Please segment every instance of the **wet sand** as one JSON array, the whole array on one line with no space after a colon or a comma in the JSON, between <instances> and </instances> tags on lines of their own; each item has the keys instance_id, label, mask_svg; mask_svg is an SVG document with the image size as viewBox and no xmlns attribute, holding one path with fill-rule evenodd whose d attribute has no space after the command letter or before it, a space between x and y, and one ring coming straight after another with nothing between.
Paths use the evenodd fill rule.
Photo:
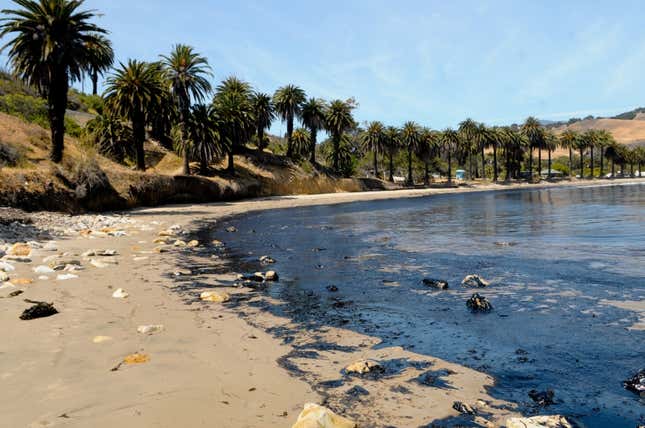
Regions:
<instances>
[{"instance_id":1,"label":"wet sand","mask_svg":"<svg viewBox=\"0 0 645 428\"><path fill-rule=\"evenodd\" d=\"M292 320L275 317L250 305L254 296L246 289L232 287L236 275L220 248L204 241L196 248L172 247L165 253L154 252L159 232L177 224L187 234L218 218L257 210L463 192L529 187L602 185L608 182L564 182L553 184L511 186L493 185L454 189L433 189L285 197L230 203L167 207L133 211L127 215L128 222L116 227L128 235L91 237L70 233L56 239L57 250L33 249L30 263L14 263L16 270L10 273L11 279L26 278L35 282L17 287L25 292L17 297L0 299L0 321L4 327L0 342L0 413L6 426L123 427L219 426L224 427L291 426L305 402L326 403L330 408L348 407L335 396L325 397L313 389L311 375L295 375L279 366L283 356L297 352L297 343L284 343L264 330L269 327L287 326ZM317 356L302 355L302 364L311 366L316 381L339 379L344 366L362 358L403 362L388 376L375 382L356 378L348 385L368 388L371 394L352 407L352 416L365 424L416 426L458 415L451 405L458 400L480 409L483 425L499 425L513 413L513 406L487 396L485 388L494 382L488 375L454 364L395 348L378 348L377 339L333 327L314 340L340 345L332 349L322 349ZM41 281L33 270L47 256L66 252L83 263L84 270L72 273L79 278L57 281L58 272ZM19 320L20 313L30 305L22 299L52 302L60 313L51 317L28 321ZM116 250L118 265L97 268L79 255L91 248ZM426 372L429 368L447 378L450 387L417 386L409 380ZM200 292L214 289L231 293L233 305L198 301ZM198 255L203 271L180 272L180 260ZM136 352L150 356L147 363L117 366L125 356ZM136 327L147 324L164 324L164 331L151 335L139 334ZM130 293L127 299L114 299L111 294L119 287ZM397 390L403 384L410 392L402 395ZM93 343L97 336L110 337L101 343ZM643 180L620 180L624 184ZM189 240L189 234L178 239Z\"/></svg>"}]
</instances>

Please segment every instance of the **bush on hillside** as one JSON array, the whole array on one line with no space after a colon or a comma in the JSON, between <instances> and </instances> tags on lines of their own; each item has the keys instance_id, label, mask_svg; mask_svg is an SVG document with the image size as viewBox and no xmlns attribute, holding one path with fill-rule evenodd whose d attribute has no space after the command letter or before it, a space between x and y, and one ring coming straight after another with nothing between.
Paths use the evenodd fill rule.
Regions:
<instances>
[{"instance_id":1,"label":"bush on hillside","mask_svg":"<svg viewBox=\"0 0 645 428\"><path fill-rule=\"evenodd\" d=\"M49 121L46 101L42 98L16 93L0 96L0 112L19 117L26 121L40 126L44 128L49 128ZM80 137L82 130L81 126L71 118L65 116L65 125L67 134L76 138Z\"/></svg>"},{"instance_id":2,"label":"bush on hillside","mask_svg":"<svg viewBox=\"0 0 645 428\"><path fill-rule=\"evenodd\" d=\"M23 159L23 153L16 147L7 143L0 142L0 168L6 166L10 167L14 167L18 165Z\"/></svg>"}]
</instances>

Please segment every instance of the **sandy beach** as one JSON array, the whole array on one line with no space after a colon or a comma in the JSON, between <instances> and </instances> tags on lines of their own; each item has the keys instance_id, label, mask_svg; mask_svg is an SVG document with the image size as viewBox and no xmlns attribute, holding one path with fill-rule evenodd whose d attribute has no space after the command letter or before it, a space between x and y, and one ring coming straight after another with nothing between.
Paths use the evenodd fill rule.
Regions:
<instances>
[{"instance_id":1,"label":"sandy beach","mask_svg":"<svg viewBox=\"0 0 645 428\"><path fill-rule=\"evenodd\" d=\"M332 409L345 408L342 396L320 394L314 383L338 378L344 366L363 359L405 359L410 363L393 375L370 384L370 397L352 407L351 417L364 426L418 426L459 414L452 406L457 401L479 410L477 422L484 426L499 426L516 414L513 405L490 397L485 390L494 383L492 377L456 364L396 348L378 348L378 339L331 327L314 339L362 349L360 353L335 349L322 351L315 359L303 357L300 376L280 366L281 357L294 352L296 343L286 344L265 331L268 327L284 326L291 322L245 305L255 297L247 289L232 286L238 273L229 267L224 252L218 243L200 242L194 246L186 245L205 221L214 222L224 217L260 210L384 199L421 197L438 194L566 186L591 186L642 183L642 178L616 182L590 181L503 185L488 184L468 187L279 197L237 202L141 209L116 216L46 216L48 223L36 221L12 238L33 242L28 259L10 258L9 282L0 295L0 321L4 327L0 342L0 426L15 427L291 427L306 402L324 404ZM449 374L450 388L420 388L409 382L429 366ZM52 302L59 313L50 317L24 321L18 316L31 305L23 300ZM199 301L203 291L227 292L234 304ZM180 261L195 258L205 270L186 268ZM163 325L159 332L139 333L138 326ZM144 362L128 365L123 359L137 353ZM632 302L629 309L645 314L643 302ZM221 241L234 240L236 234L222 231ZM129 294L125 299L112 297L118 288ZM402 397L396 390L404 381L408 392ZM55 265L66 269L51 271L40 267ZM365 386L365 379L355 379L353 386ZM160 233L167 236L168 246L159 241ZM17 242L0 236L8 244Z\"/></svg>"}]
</instances>

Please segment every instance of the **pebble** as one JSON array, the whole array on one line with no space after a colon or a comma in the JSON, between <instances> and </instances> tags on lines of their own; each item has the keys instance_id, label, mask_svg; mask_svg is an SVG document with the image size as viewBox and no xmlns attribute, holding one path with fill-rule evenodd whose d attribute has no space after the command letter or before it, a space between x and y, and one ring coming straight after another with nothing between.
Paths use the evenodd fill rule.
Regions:
<instances>
[{"instance_id":1,"label":"pebble","mask_svg":"<svg viewBox=\"0 0 645 428\"><path fill-rule=\"evenodd\" d=\"M74 279L78 278L78 276L73 274L67 273L69 274L59 274L56 279L59 281Z\"/></svg>"},{"instance_id":2,"label":"pebble","mask_svg":"<svg viewBox=\"0 0 645 428\"><path fill-rule=\"evenodd\" d=\"M124 289L120 288L115 291L114 292L112 295L113 298L122 299L129 297L129 295Z\"/></svg>"},{"instance_id":3,"label":"pebble","mask_svg":"<svg viewBox=\"0 0 645 428\"><path fill-rule=\"evenodd\" d=\"M38 274L50 274L55 272L54 269L53 269L48 266L41 265L34 268L33 269L34 272Z\"/></svg>"},{"instance_id":4,"label":"pebble","mask_svg":"<svg viewBox=\"0 0 645 428\"><path fill-rule=\"evenodd\" d=\"M161 332L165 329L164 325L157 324L159 325L144 325L138 326L137 331L142 334L152 335L153 334Z\"/></svg>"}]
</instances>

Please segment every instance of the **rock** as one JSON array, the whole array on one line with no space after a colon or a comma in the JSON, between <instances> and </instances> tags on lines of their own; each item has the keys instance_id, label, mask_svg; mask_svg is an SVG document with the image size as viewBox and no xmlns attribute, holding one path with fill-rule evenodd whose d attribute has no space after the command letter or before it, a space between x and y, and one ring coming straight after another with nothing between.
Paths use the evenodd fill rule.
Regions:
<instances>
[{"instance_id":1,"label":"rock","mask_svg":"<svg viewBox=\"0 0 645 428\"><path fill-rule=\"evenodd\" d=\"M337 286L333 285L330 285L326 287L327 291L332 292L338 292L339 290Z\"/></svg>"},{"instance_id":2,"label":"rock","mask_svg":"<svg viewBox=\"0 0 645 428\"><path fill-rule=\"evenodd\" d=\"M142 325L137 328L138 333L150 335L163 331L165 329L164 325Z\"/></svg>"},{"instance_id":3,"label":"rock","mask_svg":"<svg viewBox=\"0 0 645 428\"><path fill-rule=\"evenodd\" d=\"M230 300L230 295L224 292L212 291L208 291L210 292L205 292L201 293L200 298L201 300L206 301L218 303L222 303L226 302Z\"/></svg>"},{"instance_id":4,"label":"rock","mask_svg":"<svg viewBox=\"0 0 645 428\"><path fill-rule=\"evenodd\" d=\"M438 289L440 290L444 290L449 288L448 283L448 281L429 278L424 278L423 280L423 284L432 288Z\"/></svg>"},{"instance_id":5,"label":"rock","mask_svg":"<svg viewBox=\"0 0 645 428\"><path fill-rule=\"evenodd\" d=\"M120 288L118 288L112 295L113 298L122 299L129 297L129 295L124 289Z\"/></svg>"},{"instance_id":6,"label":"rock","mask_svg":"<svg viewBox=\"0 0 645 428\"><path fill-rule=\"evenodd\" d=\"M637 394L643 397L645 396L645 369L642 369L637 373L629 379L623 382L624 387L628 390Z\"/></svg>"},{"instance_id":7,"label":"rock","mask_svg":"<svg viewBox=\"0 0 645 428\"><path fill-rule=\"evenodd\" d=\"M476 410L469 405L459 401L455 401L452 406L454 410L462 414L472 415L476 415Z\"/></svg>"},{"instance_id":8,"label":"rock","mask_svg":"<svg viewBox=\"0 0 645 428\"><path fill-rule=\"evenodd\" d=\"M479 276L477 275L468 275L463 279L462 284L464 286L472 287L477 288L482 288L486 287L490 285L490 283Z\"/></svg>"},{"instance_id":9,"label":"rock","mask_svg":"<svg viewBox=\"0 0 645 428\"><path fill-rule=\"evenodd\" d=\"M6 282L2 284L0 284L0 298L12 297L11 296L11 294L18 290L16 288L13 284Z\"/></svg>"},{"instance_id":10,"label":"rock","mask_svg":"<svg viewBox=\"0 0 645 428\"><path fill-rule=\"evenodd\" d=\"M264 265L270 264L274 264L276 261L272 258L270 256L264 255L259 258L260 263Z\"/></svg>"},{"instance_id":11,"label":"rock","mask_svg":"<svg viewBox=\"0 0 645 428\"><path fill-rule=\"evenodd\" d=\"M48 251L57 251L58 249L56 242L52 241L50 241L43 246L43 250Z\"/></svg>"},{"instance_id":12,"label":"rock","mask_svg":"<svg viewBox=\"0 0 645 428\"><path fill-rule=\"evenodd\" d=\"M56 279L59 281L63 281L67 280L74 279L78 278L78 276L73 274L67 273L69 274L59 274Z\"/></svg>"},{"instance_id":13,"label":"rock","mask_svg":"<svg viewBox=\"0 0 645 428\"><path fill-rule=\"evenodd\" d=\"M169 249L167 247L163 246L158 246L153 249L154 252L159 253L165 253L169 251Z\"/></svg>"},{"instance_id":14,"label":"rock","mask_svg":"<svg viewBox=\"0 0 645 428\"><path fill-rule=\"evenodd\" d=\"M365 396L369 395L369 391L366 389L358 385L356 385L345 392L347 393L345 394L355 397Z\"/></svg>"},{"instance_id":15,"label":"rock","mask_svg":"<svg viewBox=\"0 0 645 428\"><path fill-rule=\"evenodd\" d=\"M158 233L158 236L163 237L173 237L175 236L175 232L171 230L165 230Z\"/></svg>"},{"instance_id":16,"label":"rock","mask_svg":"<svg viewBox=\"0 0 645 428\"><path fill-rule=\"evenodd\" d=\"M545 407L550 405L555 404L554 398L555 394L554 391L549 389L550 390L543 391L531 390L528 394L531 399L540 407Z\"/></svg>"},{"instance_id":17,"label":"rock","mask_svg":"<svg viewBox=\"0 0 645 428\"><path fill-rule=\"evenodd\" d=\"M195 248L199 246L199 241L195 240L192 240L187 243L187 247L191 248Z\"/></svg>"},{"instance_id":18,"label":"rock","mask_svg":"<svg viewBox=\"0 0 645 428\"><path fill-rule=\"evenodd\" d=\"M333 412L329 409L312 403L307 403L292 428L355 428L359 427L356 423Z\"/></svg>"},{"instance_id":19,"label":"rock","mask_svg":"<svg viewBox=\"0 0 645 428\"><path fill-rule=\"evenodd\" d=\"M29 257L31 254L32 249L30 245L26 243L14 243L8 250L6 254L10 256Z\"/></svg>"},{"instance_id":20,"label":"rock","mask_svg":"<svg viewBox=\"0 0 645 428\"><path fill-rule=\"evenodd\" d=\"M267 271L264 277L265 280L270 282L274 282L279 280L279 278L278 274L274 271Z\"/></svg>"},{"instance_id":21,"label":"rock","mask_svg":"<svg viewBox=\"0 0 645 428\"><path fill-rule=\"evenodd\" d=\"M178 247L186 247L187 245L187 243L185 241L181 240L176 240L173 244L173 246Z\"/></svg>"},{"instance_id":22,"label":"rock","mask_svg":"<svg viewBox=\"0 0 645 428\"><path fill-rule=\"evenodd\" d=\"M49 277L45 275L42 275L37 278L42 281L46 281L49 280Z\"/></svg>"},{"instance_id":23,"label":"rock","mask_svg":"<svg viewBox=\"0 0 645 428\"><path fill-rule=\"evenodd\" d=\"M123 359L123 363L128 364L139 364L146 363L150 361L150 357L146 354L139 353L135 353L127 356Z\"/></svg>"},{"instance_id":24,"label":"rock","mask_svg":"<svg viewBox=\"0 0 645 428\"><path fill-rule=\"evenodd\" d=\"M0 271L0 283L2 283L8 281L9 281L10 278L8 274L5 272L1 270Z\"/></svg>"},{"instance_id":25,"label":"rock","mask_svg":"<svg viewBox=\"0 0 645 428\"><path fill-rule=\"evenodd\" d=\"M232 226L231 226L227 228L226 227L226 231L230 233L234 233L238 231L236 227Z\"/></svg>"},{"instance_id":26,"label":"rock","mask_svg":"<svg viewBox=\"0 0 645 428\"><path fill-rule=\"evenodd\" d=\"M11 280L11 283L16 286L22 286L31 285L33 282L33 280L28 278L15 278Z\"/></svg>"},{"instance_id":27,"label":"rock","mask_svg":"<svg viewBox=\"0 0 645 428\"><path fill-rule=\"evenodd\" d=\"M40 318L48 317L54 315L59 312L54 308L53 303L40 302L36 302L28 300L25 300L25 302L30 303L34 303L33 306L23 311L23 312L19 318L22 320L30 320Z\"/></svg>"},{"instance_id":28,"label":"rock","mask_svg":"<svg viewBox=\"0 0 645 428\"><path fill-rule=\"evenodd\" d=\"M170 237L159 237L161 238L157 238L152 242L155 244L162 244L166 245L170 243L172 240Z\"/></svg>"},{"instance_id":29,"label":"rock","mask_svg":"<svg viewBox=\"0 0 645 428\"><path fill-rule=\"evenodd\" d=\"M78 260L74 259L56 258L49 262L48 265L51 268L56 271L63 270L67 268L67 266L76 266L80 267L82 263Z\"/></svg>"},{"instance_id":30,"label":"rock","mask_svg":"<svg viewBox=\"0 0 645 428\"><path fill-rule=\"evenodd\" d=\"M72 272L84 270L85 268L82 266L74 264L69 264L65 266L63 270L68 272Z\"/></svg>"},{"instance_id":31,"label":"rock","mask_svg":"<svg viewBox=\"0 0 645 428\"><path fill-rule=\"evenodd\" d=\"M474 293L471 297L466 304L469 309L473 312L490 312L492 309L492 305L485 297L481 296L477 293Z\"/></svg>"},{"instance_id":32,"label":"rock","mask_svg":"<svg viewBox=\"0 0 645 428\"><path fill-rule=\"evenodd\" d=\"M574 421L560 415L550 415L548 416L538 416L527 418L513 418L507 419L505 427L509 428L578 428L581 426Z\"/></svg>"},{"instance_id":33,"label":"rock","mask_svg":"<svg viewBox=\"0 0 645 428\"><path fill-rule=\"evenodd\" d=\"M113 340L112 339L112 338L108 336L95 336L92 341L94 342L92 343L98 344Z\"/></svg>"},{"instance_id":34,"label":"rock","mask_svg":"<svg viewBox=\"0 0 645 428\"><path fill-rule=\"evenodd\" d=\"M106 268L109 266L114 265L114 263L106 263L95 259L91 259L93 260L90 260L90 264L95 267L100 268Z\"/></svg>"},{"instance_id":35,"label":"rock","mask_svg":"<svg viewBox=\"0 0 645 428\"><path fill-rule=\"evenodd\" d=\"M213 246L218 247L223 247L224 245L225 244L221 241L217 240L213 240L211 243Z\"/></svg>"},{"instance_id":36,"label":"rock","mask_svg":"<svg viewBox=\"0 0 645 428\"><path fill-rule=\"evenodd\" d=\"M55 272L54 269L51 268L47 266L42 265L34 268L33 269L34 272L38 274L50 274Z\"/></svg>"},{"instance_id":37,"label":"rock","mask_svg":"<svg viewBox=\"0 0 645 428\"><path fill-rule=\"evenodd\" d=\"M0 271L7 272L11 272L15 270L15 268L12 264L2 261L0 261Z\"/></svg>"},{"instance_id":38,"label":"rock","mask_svg":"<svg viewBox=\"0 0 645 428\"><path fill-rule=\"evenodd\" d=\"M96 256L105 257L110 257L118 255L117 251L113 249L102 250L92 249L94 250L89 250L82 254L83 257L92 257Z\"/></svg>"},{"instance_id":39,"label":"rock","mask_svg":"<svg viewBox=\"0 0 645 428\"><path fill-rule=\"evenodd\" d=\"M32 259L29 257L23 256L5 255L3 258L4 261L9 261L21 263L31 263Z\"/></svg>"},{"instance_id":40,"label":"rock","mask_svg":"<svg viewBox=\"0 0 645 428\"><path fill-rule=\"evenodd\" d=\"M363 375L373 373L377 373L381 374L385 372L385 368L376 361L372 360L361 360L351 364L345 368L345 372L348 374Z\"/></svg>"}]
</instances>

